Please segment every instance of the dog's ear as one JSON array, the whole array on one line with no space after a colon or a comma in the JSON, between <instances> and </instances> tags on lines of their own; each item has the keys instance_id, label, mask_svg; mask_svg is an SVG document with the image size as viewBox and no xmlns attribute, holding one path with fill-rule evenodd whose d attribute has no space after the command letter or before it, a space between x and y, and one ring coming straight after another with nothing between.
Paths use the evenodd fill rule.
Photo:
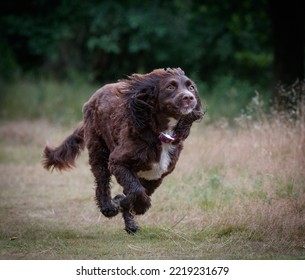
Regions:
<instances>
[{"instance_id":1,"label":"dog's ear","mask_svg":"<svg viewBox=\"0 0 305 280\"><path fill-rule=\"evenodd\" d=\"M203 107L200 99L197 93L196 96L197 104L196 106L192 112L189 117L191 122L198 121L196 120L200 121L203 117L206 111L206 109L203 109Z\"/></svg>"},{"instance_id":2,"label":"dog's ear","mask_svg":"<svg viewBox=\"0 0 305 280\"><path fill-rule=\"evenodd\" d=\"M152 119L152 115L155 107L156 95L156 89L153 87L149 87L147 88L142 90L138 92L134 92L129 98L129 106L131 117L134 123L135 127L139 129L143 129L147 127L151 123Z\"/></svg>"}]
</instances>

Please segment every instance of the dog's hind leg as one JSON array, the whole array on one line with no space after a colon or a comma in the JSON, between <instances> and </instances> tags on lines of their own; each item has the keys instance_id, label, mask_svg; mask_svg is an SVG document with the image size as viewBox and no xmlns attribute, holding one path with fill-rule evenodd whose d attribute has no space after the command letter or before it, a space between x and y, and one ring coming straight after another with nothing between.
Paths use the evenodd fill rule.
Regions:
<instances>
[{"instance_id":1,"label":"dog's hind leg","mask_svg":"<svg viewBox=\"0 0 305 280\"><path fill-rule=\"evenodd\" d=\"M96 189L95 195L96 197L96 202L102 214L107 217L110 218L117 215L119 211L118 206L113 203L111 197L110 183L110 179L111 175L108 168L109 151L106 145L103 140L104 139L98 138L95 140L91 137L90 141L86 144L89 152L89 162L91 166L91 170L95 177Z\"/></svg>"}]
</instances>

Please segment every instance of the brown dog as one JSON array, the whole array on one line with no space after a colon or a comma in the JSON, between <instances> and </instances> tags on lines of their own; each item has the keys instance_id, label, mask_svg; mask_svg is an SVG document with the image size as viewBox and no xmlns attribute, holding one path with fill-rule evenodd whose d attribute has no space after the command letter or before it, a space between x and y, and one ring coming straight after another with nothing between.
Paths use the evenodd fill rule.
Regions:
<instances>
[{"instance_id":1,"label":"brown dog","mask_svg":"<svg viewBox=\"0 0 305 280\"><path fill-rule=\"evenodd\" d=\"M110 218L122 211L125 224L125 230L129 233L135 233L138 229L134 219L134 214L144 214L151 205L150 197L154 191L161 183L163 178L173 171L183 146L183 141L188 137L193 122L202 118L203 114L197 88L193 81L188 78L180 68L174 69L169 68L155 70L147 74L134 74L126 79L112 84L108 84L97 90L83 108L83 123L56 148L45 147L43 166L47 169L54 169L64 170L72 167L76 158L82 149L86 146L89 152L89 160L96 184L96 201L103 215ZM118 182L123 188L123 194L111 199L110 180L111 175L115 176Z\"/></svg>"}]
</instances>

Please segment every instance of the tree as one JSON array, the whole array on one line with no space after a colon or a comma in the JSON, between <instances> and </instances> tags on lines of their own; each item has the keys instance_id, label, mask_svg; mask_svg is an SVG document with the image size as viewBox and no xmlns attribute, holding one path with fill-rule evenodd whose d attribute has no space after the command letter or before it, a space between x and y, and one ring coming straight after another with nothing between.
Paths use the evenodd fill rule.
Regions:
<instances>
[{"instance_id":1,"label":"tree","mask_svg":"<svg viewBox=\"0 0 305 280\"><path fill-rule=\"evenodd\" d=\"M269 13L272 25L273 45L274 60L273 69L273 79L274 85L279 83L283 85L292 85L296 80L300 80L304 79L304 59L305 37L305 15L302 1L292 0L288 3L284 1L269 0ZM287 96L283 95L276 88L273 92L274 101L280 110L284 109L285 110L289 102L287 102Z\"/></svg>"},{"instance_id":2,"label":"tree","mask_svg":"<svg viewBox=\"0 0 305 280\"><path fill-rule=\"evenodd\" d=\"M126 0L92 0L88 1L74 0L31 0L21 5L16 5L13 0L7 2L0 12L0 48L11 54L11 60L25 72L46 70L44 71L63 78L69 75L69 71L80 72L97 81L109 81L133 72L146 72L158 67L180 67L200 80L213 83L223 76L237 77L241 79L249 79L257 83L268 80L271 57L268 19L265 8L266 0L251 1L247 0L189 1L180 0L158 1ZM7 59L3 64L9 64Z\"/></svg>"}]
</instances>

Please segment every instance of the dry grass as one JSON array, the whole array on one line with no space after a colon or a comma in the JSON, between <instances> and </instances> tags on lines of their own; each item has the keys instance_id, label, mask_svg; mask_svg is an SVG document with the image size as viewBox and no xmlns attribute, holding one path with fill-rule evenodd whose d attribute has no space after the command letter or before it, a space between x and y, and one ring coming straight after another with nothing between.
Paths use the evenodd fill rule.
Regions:
<instances>
[{"instance_id":1,"label":"dry grass","mask_svg":"<svg viewBox=\"0 0 305 280\"><path fill-rule=\"evenodd\" d=\"M93 179L87 161L86 152L78 159L77 168L67 173L49 173L42 169L40 162L42 149L46 142L58 143L70 130L44 121L26 122L7 122L0 125L1 144L0 153L0 243L1 247L0 258L17 259L163 259L266 259L305 258L305 123L293 124L275 118L271 121L266 119L256 122L250 122L240 119L237 127L231 128L224 124L195 126L190 137L186 142L182 156L174 173L168 177L153 196L153 206L146 215L137 218L143 230L136 236L129 236L122 229L124 224L119 216L109 220L100 215L94 201ZM113 181L113 194L119 193L122 189Z\"/></svg>"}]
</instances>

